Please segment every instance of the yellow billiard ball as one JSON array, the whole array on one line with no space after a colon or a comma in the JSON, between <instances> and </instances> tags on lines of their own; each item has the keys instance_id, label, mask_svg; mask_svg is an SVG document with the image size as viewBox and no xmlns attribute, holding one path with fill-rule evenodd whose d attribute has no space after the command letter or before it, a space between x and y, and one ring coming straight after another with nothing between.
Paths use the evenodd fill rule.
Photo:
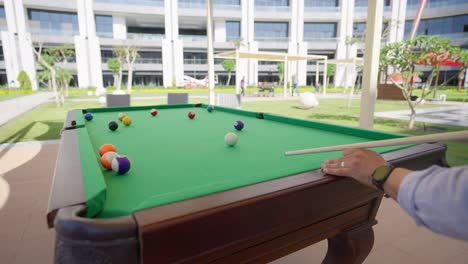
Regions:
<instances>
[{"instance_id":1,"label":"yellow billiard ball","mask_svg":"<svg viewBox=\"0 0 468 264\"><path fill-rule=\"evenodd\" d=\"M129 126L132 122L131 118L129 116L125 116L122 121L125 126Z\"/></svg>"}]
</instances>

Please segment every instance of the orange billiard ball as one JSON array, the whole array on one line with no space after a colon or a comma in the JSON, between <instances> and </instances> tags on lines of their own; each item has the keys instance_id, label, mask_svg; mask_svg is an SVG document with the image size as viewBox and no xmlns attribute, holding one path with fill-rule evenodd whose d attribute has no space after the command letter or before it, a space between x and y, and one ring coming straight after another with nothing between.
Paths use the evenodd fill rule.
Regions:
<instances>
[{"instance_id":1,"label":"orange billiard ball","mask_svg":"<svg viewBox=\"0 0 468 264\"><path fill-rule=\"evenodd\" d=\"M99 152L100 156L102 156L106 153L111 151L112 152L117 152L116 147L114 145L110 144L104 144L99 148Z\"/></svg>"}]
</instances>

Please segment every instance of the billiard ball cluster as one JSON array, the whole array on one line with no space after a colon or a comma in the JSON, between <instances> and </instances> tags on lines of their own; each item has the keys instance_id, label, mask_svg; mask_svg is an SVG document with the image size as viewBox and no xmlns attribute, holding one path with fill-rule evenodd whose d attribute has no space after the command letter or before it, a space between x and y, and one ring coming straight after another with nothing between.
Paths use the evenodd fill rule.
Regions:
<instances>
[{"instance_id":1,"label":"billiard ball cluster","mask_svg":"<svg viewBox=\"0 0 468 264\"><path fill-rule=\"evenodd\" d=\"M125 156L119 155L114 145L110 144L105 144L100 147L99 152L101 156L101 162L102 166L108 170L113 170L119 174L124 174L129 171L131 163L129 159ZM236 145L239 139L238 135L232 132L229 132L225 135L224 140L227 145L232 147ZM118 118L125 126L129 126L132 122L132 119L124 113L119 113ZM234 124L234 128L238 131L241 131L244 127L244 123L238 119ZM108 124L109 129L113 131L117 130L119 124L115 121L110 121ZM83 116L87 121L91 121L93 117L91 113L87 113ZM150 116L156 116L159 112L155 109L150 109ZM194 119L196 115L195 113L190 111L187 115L189 119ZM214 107L210 104L207 108L207 111L211 113L214 111Z\"/></svg>"},{"instance_id":2,"label":"billiard ball cluster","mask_svg":"<svg viewBox=\"0 0 468 264\"><path fill-rule=\"evenodd\" d=\"M101 162L102 166L108 170L112 170L116 172L120 175L127 173L130 169L131 163L129 159L125 156L122 156L117 153L117 150L115 146L111 144L104 144L100 147L99 152L100 156L101 154Z\"/></svg>"}]
</instances>

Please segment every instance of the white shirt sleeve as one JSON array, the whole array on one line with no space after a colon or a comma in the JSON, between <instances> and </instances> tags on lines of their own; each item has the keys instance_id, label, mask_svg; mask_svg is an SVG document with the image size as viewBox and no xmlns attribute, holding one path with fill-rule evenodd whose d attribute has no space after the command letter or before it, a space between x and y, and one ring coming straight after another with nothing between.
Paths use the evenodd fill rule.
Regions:
<instances>
[{"instance_id":1,"label":"white shirt sleeve","mask_svg":"<svg viewBox=\"0 0 468 264\"><path fill-rule=\"evenodd\" d=\"M398 195L398 201L401 207L415 220L418 225L424 226L435 232L463 240L468 240L468 166L449 168L445 168L433 166L425 170L412 172L404 178L399 188Z\"/></svg>"}]
</instances>

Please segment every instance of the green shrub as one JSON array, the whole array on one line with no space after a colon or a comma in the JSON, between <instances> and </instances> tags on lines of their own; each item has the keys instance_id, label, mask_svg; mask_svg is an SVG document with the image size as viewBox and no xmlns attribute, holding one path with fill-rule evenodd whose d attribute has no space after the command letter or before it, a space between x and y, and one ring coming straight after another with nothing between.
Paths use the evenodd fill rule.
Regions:
<instances>
[{"instance_id":1,"label":"green shrub","mask_svg":"<svg viewBox=\"0 0 468 264\"><path fill-rule=\"evenodd\" d=\"M18 76L17 80L20 84L20 87L18 87L22 90L28 90L26 91L32 90L32 88L31 81L29 77L25 71L21 71Z\"/></svg>"}]
</instances>

